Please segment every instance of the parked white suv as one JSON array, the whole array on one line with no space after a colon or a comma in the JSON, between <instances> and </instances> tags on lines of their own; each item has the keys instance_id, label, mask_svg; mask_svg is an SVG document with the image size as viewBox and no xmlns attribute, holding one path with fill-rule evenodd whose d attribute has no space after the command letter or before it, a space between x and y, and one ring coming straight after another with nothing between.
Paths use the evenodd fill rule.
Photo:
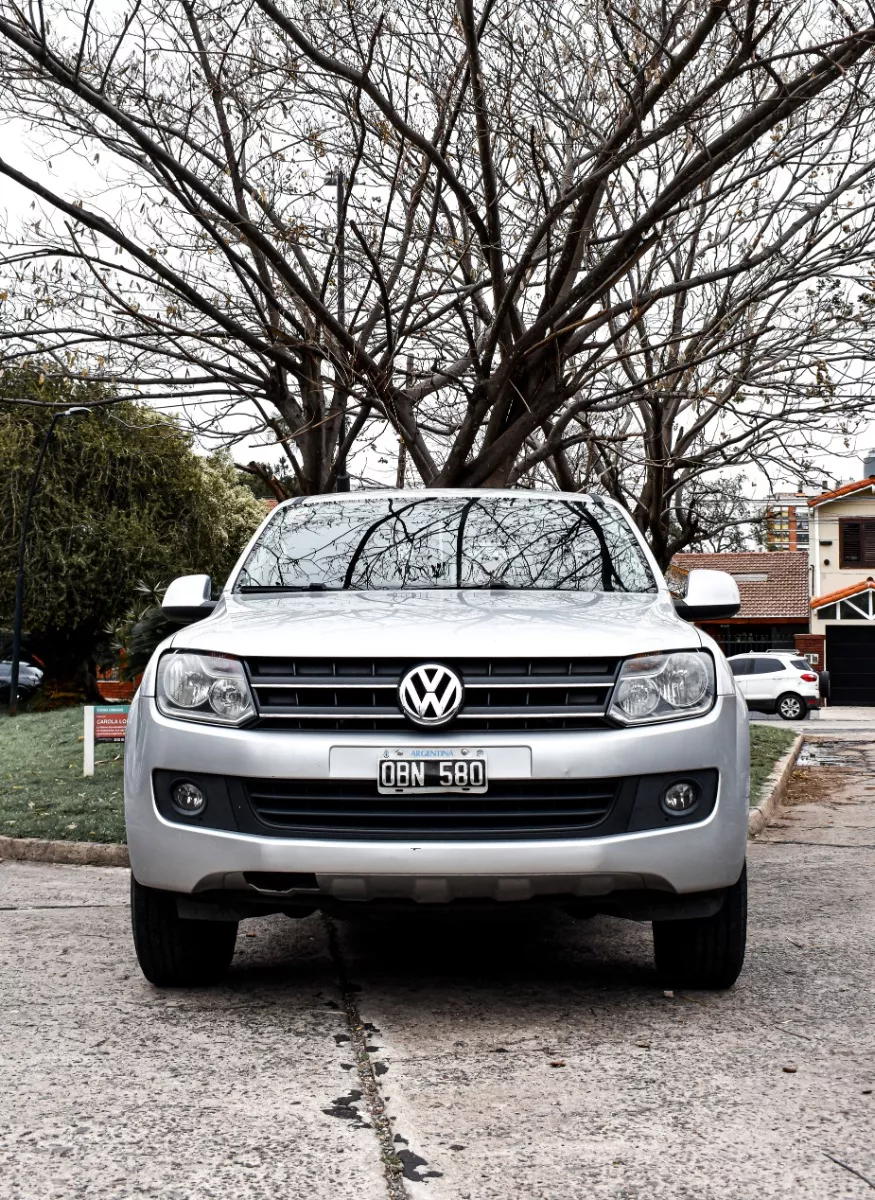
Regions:
<instances>
[{"instance_id":1,"label":"parked white suv","mask_svg":"<svg viewBox=\"0 0 875 1200\"><path fill-rule=\"evenodd\" d=\"M804 657L793 651L748 652L730 657L728 662L740 691L750 709L763 712L776 713L786 720L801 720L806 718L811 710L818 707L820 699L819 675Z\"/></svg>"},{"instance_id":2,"label":"parked white suv","mask_svg":"<svg viewBox=\"0 0 875 1200\"><path fill-rule=\"evenodd\" d=\"M257 532L216 602L206 576L185 577L167 588L164 611L187 625L158 647L130 710L125 752L125 803L132 876L132 917L135 948L146 977L158 985L203 984L220 978L231 962L239 919L276 912L300 918L318 910L349 915L378 909L553 904L581 917L602 913L653 923L656 965L666 985L730 987L742 967L745 942L749 759L748 715L717 644L687 620L730 616L739 609L738 586L721 572L691 571L684 600L674 601L640 533L618 505L580 495L489 490L356 493L295 500L280 505Z\"/></svg>"}]
</instances>

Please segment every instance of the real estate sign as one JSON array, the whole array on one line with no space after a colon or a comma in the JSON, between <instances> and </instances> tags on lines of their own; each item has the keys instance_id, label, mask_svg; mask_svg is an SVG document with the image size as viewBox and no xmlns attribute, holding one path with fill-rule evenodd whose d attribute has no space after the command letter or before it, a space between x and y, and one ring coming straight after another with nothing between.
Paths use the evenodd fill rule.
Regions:
<instances>
[{"instance_id":1,"label":"real estate sign","mask_svg":"<svg viewBox=\"0 0 875 1200\"><path fill-rule=\"evenodd\" d=\"M124 741L130 704L97 705L86 706L84 710L84 764L83 775L94 776L94 752L96 743L107 742L119 743Z\"/></svg>"}]
</instances>

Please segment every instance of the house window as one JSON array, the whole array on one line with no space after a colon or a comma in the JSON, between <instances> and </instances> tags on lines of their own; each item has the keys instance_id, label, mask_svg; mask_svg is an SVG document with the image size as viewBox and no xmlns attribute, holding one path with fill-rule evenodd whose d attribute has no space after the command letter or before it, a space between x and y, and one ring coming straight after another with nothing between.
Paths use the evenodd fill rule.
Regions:
<instances>
[{"instance_id":1,"label":"house window","mask_svg":"<svg viewBox=\"0 0 875 1200\"><path fill-rule=\"evenodd\" d=\"M840 533L840 567L845 568L860 568L875 567L875 521L843 519L839 521Z\"/></svg>"}]
</instances>

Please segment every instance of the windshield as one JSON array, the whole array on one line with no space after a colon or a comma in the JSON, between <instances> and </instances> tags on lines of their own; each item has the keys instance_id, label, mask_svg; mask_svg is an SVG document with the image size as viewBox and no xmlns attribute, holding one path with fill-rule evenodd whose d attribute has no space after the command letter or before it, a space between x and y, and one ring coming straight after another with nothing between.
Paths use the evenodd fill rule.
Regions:
<instances>
[{"instance_id":1,"label":"windshield","mask_svg":"<svg viewBox=\"0 0 875 1200\"><path fill-rule=\"evenodd\" d=\"M291 506L279 510L249 554L233 588L239 593L287 590L509 589L655 592L655 579L633 534L619 514L597 501L481 495L473 496L350 497L341 500Z\"/></svg>"}]
</instances>

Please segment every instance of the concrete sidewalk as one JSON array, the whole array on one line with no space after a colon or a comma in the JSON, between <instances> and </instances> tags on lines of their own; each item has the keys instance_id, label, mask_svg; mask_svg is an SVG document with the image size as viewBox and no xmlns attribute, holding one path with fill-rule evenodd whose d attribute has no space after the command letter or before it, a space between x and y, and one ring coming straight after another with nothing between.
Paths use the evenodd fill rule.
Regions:
<instances>
[{"instance_id":1,"label":"concrete sidewalk","mask_svg":"<svg viewBox=\"0 0 875 1200\"><path fill-rule=\"evenodd\" d=\"M837 730L875 733L875 707L830 706L813 711L807 719L801 721L787 722L775 715L760 713L753 711L749 714L751 723L773 725L814 733L818 729L830 733Z\"/></svg>"},{"instance_id":2,"label":"concrete sidewalk","mask_svg":"<svg viewBox=\"0 0 875 1200\"><path fill-rule=\"evenodd\" d=\"M865 723L875 727L875 706L829 706L819 710L813 715L822 722Z\"/></svg>"},{"instance_id":3,"label":"concrete sidewalk","mask_svg":"<svg viewBox=\"0 0 875 1200\"><path fill-rule=\"evenodd\" d=\"M650 926L601 918L578 923L558 913L499 921L474 914L444 919L388 917L353 924L271 917L242 925L230 978L216 990L157 991L143 981L131 954L126 870L1 862L0 884L0 1200L403 1200L866 1200L875 1185L875 1027L873 1021L875 914L875 739L863 737L844 768L816 767L791 783L791 808L750 847L751 915L748 962L736 988L724 993L662 991L653 969ZM802 777L822 770L827 801L813 804ZM356 1064L358 1041L376 1088L371 1105ZM388 1153L377 1134L375 1112L390 1121ZM389 1180L387 1162L404 1170Z\"/></svg>"},{"instance_id":4,"label":"concrete sidewalk","mask_svg":"<svg viewBox=\"0 0 875 1200\"><path fill-rule=\"evenodd\" d=\"M2 861L0 865L0 1192L2 1200L203 1200L387 1200L386 1181L379 1146L365 1114L356 1107L358 1075L350 1061L348 1024L324 923L271 918L242 926L233 974L224 988L158 991L145 982L134 959L129 931L128 870Z\"/></svg>"}]
</instances>

